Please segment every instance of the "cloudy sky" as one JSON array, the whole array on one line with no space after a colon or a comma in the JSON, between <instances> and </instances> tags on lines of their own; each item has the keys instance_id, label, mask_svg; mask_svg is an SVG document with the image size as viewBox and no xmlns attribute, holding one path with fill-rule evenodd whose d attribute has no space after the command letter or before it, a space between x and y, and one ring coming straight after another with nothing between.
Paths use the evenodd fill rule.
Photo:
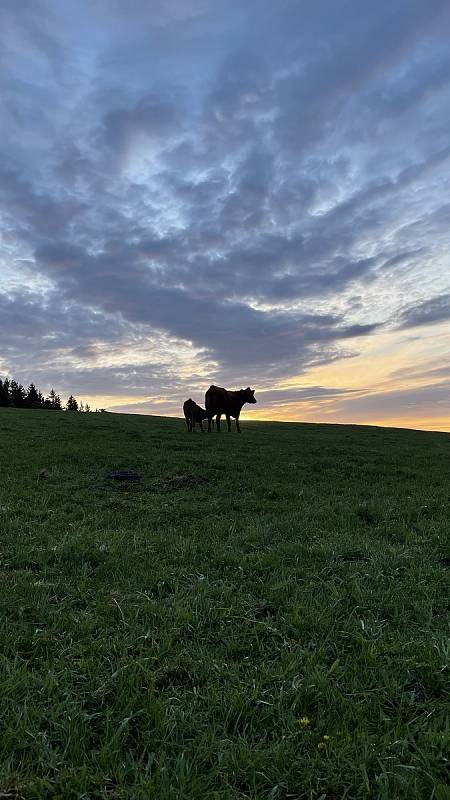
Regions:
<instances>
[{"instance_id":1,"label":"cloudy sky","mask_svg":"<svg viewBox=\"0 0 450 800\"><path fill-rule=\"evenodd\" d=\"M443 0L155 0L3 0L0 4L0 219L0 373L76 396L92 404L124 411L177 414L186 396L201 401L209 384L255 388L259 404L247 412L252 417L385 424L450 430L450 49L450 4Z\"/></svg>"}]
</instances>

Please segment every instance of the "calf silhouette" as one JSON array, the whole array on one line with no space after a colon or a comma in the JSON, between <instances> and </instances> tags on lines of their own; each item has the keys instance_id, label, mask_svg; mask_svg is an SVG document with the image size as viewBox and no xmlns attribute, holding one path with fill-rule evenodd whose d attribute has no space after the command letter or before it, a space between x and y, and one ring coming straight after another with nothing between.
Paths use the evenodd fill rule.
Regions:
<instances>
[{"instance_id":1,"label":"calf silhouette","mask_svg":"<svg viewBox=\"0 0 450 800\"><path fill-rule=\"evenodd\" d=\"M203 434L203 420L207 418L207 414L205 410L198 405L190 398L183 403L183 410L187 426L188 432L195 432L195 427L196 423L200 424L201 430Z\"/></svg>"},{"instance_id":2,"label":"calf silhouette","mask_svg":"<svg viewBox=\"0 0 450 800\"><path fill-rule=\"evenodd\" d=\"M223 388L212 385L207 391L205 397L206 415L208 419L208 432L211 432L211 422L214 415L216 415L216 420L217 432L220 432L220 418L223 413L226 416L228 432L231 432L231 417L235 418L237 431L241 433L239 422L239 418L242 408L245 403L255 404L257 402L254 396L254 391L249 387L235 391L230 391Z\"/></svg>"}]
</instances>

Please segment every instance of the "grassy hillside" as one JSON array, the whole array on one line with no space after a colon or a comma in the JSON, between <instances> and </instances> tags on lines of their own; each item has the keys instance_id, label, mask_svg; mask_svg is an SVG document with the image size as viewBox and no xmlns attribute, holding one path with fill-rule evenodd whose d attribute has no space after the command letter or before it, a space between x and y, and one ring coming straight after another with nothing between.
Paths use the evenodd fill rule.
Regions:
<instances>
[{"instance_id":1,"label":"grassy hillside","mask_svg":"<svg viewBox=\"0 0 450 800\"><path fill-rule=\"evenodd\" d=\"M449 537L450 435L360 427L242 422L243 434L187 434L182 420L129 416L0 410L0 668L0 798L209 799L253 798L258 800L367 798L449 798L444 771L449 739L446 716ZM113 470L136 470L143 479L123 482L105 476Z\"/></svg>"}]
</instances>

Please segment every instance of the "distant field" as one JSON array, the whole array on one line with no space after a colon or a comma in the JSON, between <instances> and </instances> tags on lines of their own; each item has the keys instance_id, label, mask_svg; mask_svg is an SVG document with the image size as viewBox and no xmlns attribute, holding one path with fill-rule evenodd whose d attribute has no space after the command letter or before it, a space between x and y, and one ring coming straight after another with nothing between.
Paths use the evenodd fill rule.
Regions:
<instances>
[{"instance_id":1,"label":"distant field","mask_svg":"<svg viewBox=\"0 0 450 800\"><path fill-rule=\"evenodd\" d=\"M78 414L0 409L0 670L0 798L236 800L336 800L357 798L449 800L445 769L449 750L448 701L448 574L450 563L450 435L381 428L245 422L242 434L187 434L183 420L107 414ZM138 471L142 480L119 482L105 476L116 469Z\"/></svg>"}]
</instances>

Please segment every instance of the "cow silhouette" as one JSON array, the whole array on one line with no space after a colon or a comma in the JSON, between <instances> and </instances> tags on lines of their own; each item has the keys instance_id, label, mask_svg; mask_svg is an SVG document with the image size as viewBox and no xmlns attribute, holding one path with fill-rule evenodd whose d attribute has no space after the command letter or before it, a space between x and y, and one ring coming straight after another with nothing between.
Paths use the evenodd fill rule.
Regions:
<instances>
[{"instance_id":1,"label":"cow silhouette","mask_svg":"<svg viewBox=\"0 0 450 800\"><path fill-rule=\"evenodd\" d=\"M196 423L200 424L201 430L203 434L203 420L207 418L206 410L202 408L190 398L183 403L183 410L187 426L188 432L195 432L195 427Z\"/></svg>"},{"instance_id":2,"label":"cow silhouette","mask_svg":"<svg viewBox=\"0 0 450 800\"><path fill-rule=\"evenodd\" d=\"M231 391L224 388L211 385L205 395L205 399L206 415L208 419L208 432L211 432L211 422L213 417L216 416L216 422L217 432L220 432L220 418L223 413L227 419L228 432L231 432L231 416L235 419L238 433L241 433L239 422L239 418L242 408L245 403L255 404L257 402L254 396L255 390L250 389L250 387L236 391Z\"/></svg>"}]
</instances>

